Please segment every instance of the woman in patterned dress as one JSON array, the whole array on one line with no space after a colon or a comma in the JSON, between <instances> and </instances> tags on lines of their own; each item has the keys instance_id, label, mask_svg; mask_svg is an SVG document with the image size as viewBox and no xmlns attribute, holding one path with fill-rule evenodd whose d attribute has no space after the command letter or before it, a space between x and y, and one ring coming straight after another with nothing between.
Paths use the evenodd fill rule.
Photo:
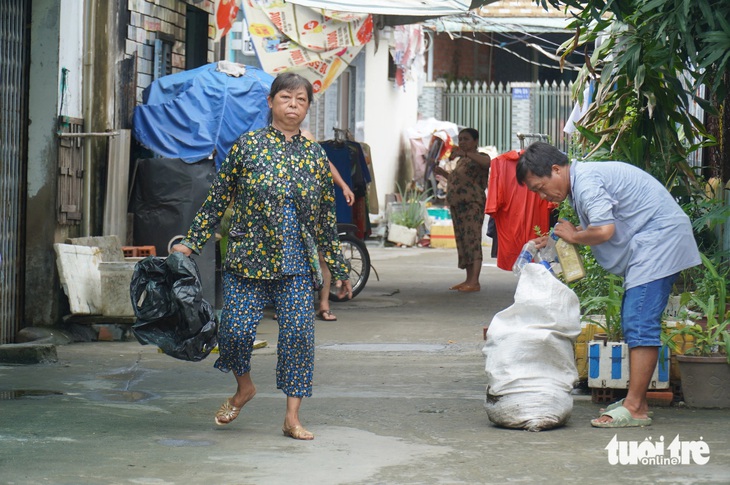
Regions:
<instances>
[{"instance_id":1,"label":"woman in patterned dress","mask_svg":"<svg viewBox=\"0 0 730 485\"><path fill-rule=\"evenodd\" d=\"M216 425L225 425L236 419L242 407L254 397L256 390L250 375L250 362L257 328L267 304L273 300L279 328L276 377L277 386L287 397L283 433L295 439L311 440L314 436L300 423L299 410L303 397L311 397L314 356L314 291L322 282L318 253L321 253L335 280L339 282L342 297L351 297L351 285L348 279L348 267L340 251L336 227L334 187L326 153L318 144L302 136L300 126L312 101L312 85L304 78L294 73L282 73L273 81L268 99L271 110L270 123L267 127L241 135L231 148L211 187L207 198L196 215L184 240L171 248L186 255L198 253L213 233L227 207L232 202L233 211L226 257L223 267L224 303L218 335L220 355L214 366L224 372L233 371L237 384L237 392L223 404L215 416Z\"/></svg>"},{"instance_id":2,"label":"woman in patterned dress","mask_svg":"<svg viewBox=\"0 0 730 485\"><path fill-rule=\"evenodd\" d=\"M491 157L477 151L479 135L477 129L465 128L458 133L458 147L453 149L450 158L459 157L454 169L450 173L437 166L433 172L448 179L446 200L451 213L458 256L458 267L466 270L466 277L464 281L448 289L463 292L473 292L480 291L479 277L482 265L482 232L486 199L485 191L487 187Z\"/></svg>"}]
</instances>

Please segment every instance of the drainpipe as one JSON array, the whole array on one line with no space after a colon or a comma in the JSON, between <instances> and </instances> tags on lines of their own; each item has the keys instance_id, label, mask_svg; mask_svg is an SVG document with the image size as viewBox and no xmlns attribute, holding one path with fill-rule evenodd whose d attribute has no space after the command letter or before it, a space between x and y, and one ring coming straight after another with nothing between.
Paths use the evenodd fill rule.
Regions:
<instances>
[{"instance_id":1,"label":"drainpipe","mask_svg":"<svg viewBox=\"0 0 730 485\"><path fill-rule=\"evenodd\" d=\"M84 35L84 45L82 99L84 126L84 132L90 132L93 109L93 79L94 39L95 24L96 0L85 0L84 15L85 30ZM92 137L83 137L83 165L84 169L83 180L83 197L82 201L83 207L82 230L83 236L91 236L91 200L92 178L92 158L91 153Z\"/></svg>"}]
</instances>

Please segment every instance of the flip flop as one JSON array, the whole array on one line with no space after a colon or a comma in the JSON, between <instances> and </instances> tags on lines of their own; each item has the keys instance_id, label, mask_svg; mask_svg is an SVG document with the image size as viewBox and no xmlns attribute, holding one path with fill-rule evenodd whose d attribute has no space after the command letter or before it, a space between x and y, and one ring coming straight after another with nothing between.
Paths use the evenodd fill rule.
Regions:
<instances>
[{"instance_id":1,"label":"flip flop","mask_svg":"<svg viewBox=\"0 0 730 485\"><path fill-rule=\"evenodd\" d=\"M608 422L599 422L595 419L591 421L591 426L599 428L617 428L638 427L649 426L653 423L651 418L641 419L633 417L628 409L622 406L618 406L611 410L607 410L600 415L612 417L612 421Z\"/></svg>"},{"instance_id":2,"label":"flip flop","mask_svg":"<svg viewBox=\"0 0 730 485\"><path fill-rule=\"evenodd\" d=\"M317 316L320 320L327 321L337 321L337 317L328 309L329 310L321 310L317 312Z\"/></svg>"},{"instance_id":3,"label":"flip flop","mask_svg":"<svg viewBox=\"0 0 730 485\"><path fill-rule=\"evenodd\" d=\"M604 409L600 410L602 412L612 411L612 410L622 406L625 399L626 398L623 398L609 405Z\"/></svg>"},{"instance_id":4,"label":"flip flop","mask_svg":"<svg viewBox=\"0 0 730 485\"><path fill-rule=\"evenodd\" d=\"M613 404L609 404L606 408L607 409L601 409L601 412L610 411L612 411L618 407L624 405L624 399L620 399ZM648 411L647 410L646 415L653 419L654 416L654 411Z\"/></svg>"},{"instance_id":5,"label":"flip flop","mask_svg":"<svg viewBox=\"0 0 730 485\"><path fill-rule=\"evenodd\" d=\"M600 412L612 411L612 410L617 408L623 406L624 398L609 405L604 409ZM648 411L647 414L648 417L653 417L653 411Z\"/></svg>"}]
</instances>

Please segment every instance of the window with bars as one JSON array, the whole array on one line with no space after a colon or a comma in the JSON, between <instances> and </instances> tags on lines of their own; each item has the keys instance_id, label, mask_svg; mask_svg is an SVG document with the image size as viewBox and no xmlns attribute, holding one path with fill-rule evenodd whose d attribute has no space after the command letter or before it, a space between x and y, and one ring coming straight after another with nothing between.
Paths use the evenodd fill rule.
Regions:
<instances>
[{"instance_id":1,"label":"window with bars","mask_svg":"<svg viewBox=\"0 0 730 485\"><path fill-rule=\"evenodd\" d=\"M154 42L154 54L153 79L155 80L172 73L172 54L174 39L172 36L168 36L161 32L157 32L157 38Z\"/></svg>"}]
</instances>

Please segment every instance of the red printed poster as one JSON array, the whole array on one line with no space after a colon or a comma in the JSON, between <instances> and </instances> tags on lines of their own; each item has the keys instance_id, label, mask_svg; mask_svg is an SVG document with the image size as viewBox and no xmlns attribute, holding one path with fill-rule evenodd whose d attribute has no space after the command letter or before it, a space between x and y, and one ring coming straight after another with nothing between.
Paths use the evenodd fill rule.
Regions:
<instances>
[{"instance_id":1,"label":"red printed poster","mask_svg":"<svg viewBox=\"0 0 730 485\"><path fill-rule=\"evenodd\" d=\"M315 9L285 2L281 0L244 0L243 6L253 44L262 67L268 73L274 74L284 71L294 71L311 81L316 95L324 92L355 57L366 43L371 40L373 32L372 15Z\"/></svg>"},{"instance_id":2,"label":"red printed poster","mask_svg":"<svg viewBox=\"0 0 730 485\"><path fill-rule=\"evenodd\" d=\"M216 26L216 35L214 41L219 42L230 30L239 12L238 0L215 0L215 7L214 7Z\"/></svg>"}]
</instances>

